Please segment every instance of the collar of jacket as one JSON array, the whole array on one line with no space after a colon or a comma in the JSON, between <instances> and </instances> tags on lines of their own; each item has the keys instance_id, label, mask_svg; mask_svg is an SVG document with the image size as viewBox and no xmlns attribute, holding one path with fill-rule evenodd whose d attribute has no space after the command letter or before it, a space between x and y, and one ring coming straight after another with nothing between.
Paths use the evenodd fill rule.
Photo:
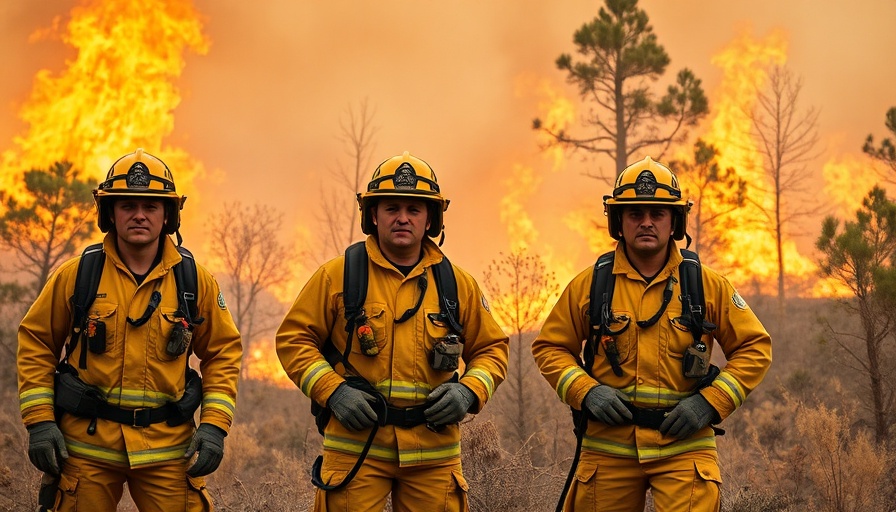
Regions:
<instances>
[{"instance_id":1,"label":"collar of jacket","mask_svg":"<svg viewBox=\"0 0 896 512\"><path fill-rule=\"evenodd\" d=\"M163 252L160 264L156 267L156 271L164 268L164 272L168 272L171 268L182 260L182 258L174 242L170 236L166 235L160 235L163 245ZM123 272L130 272L127 267L123 262L117 250L114 231L111 231L105 235L103 242L104 251L108 259L112 261L116 267L120 268ZM152 272L146 279L149 280L156 272Z\"/></svg>"},{"instance_id":2,"label":"collar of jacket","mask_svg":"<svg viewBox=\"0 0 896 512\"><path fill-rule=\"evenodd\" d=\"M421 269L430 267L439 263L444 257L444 255L439 247L429 238L424 238L422 245L423 251L423 255L421 260L415 269L404 278L409 279L418 276L422 271ZM375 235L368 235L365 244L370 261L384 269L393 269L392 265L381 252L376 239Z\"/></svg>"},{"instance_id":3,"label":"collar of jacket","mask_svg":"<svg viewBox=\"0 0 896 512\"><path fill-rule=\"evenodd\" d=\"M638 271L632 266L627 257L622 243L618 243L615 250L615 254L613 274L617 275L622 274L632 280L644 281ZM683 260L683 258L678 245L670 241L671 247L670 252L670 256L664 267L657 276L662 276L662 279L655 278L651 283L662 282L670 276L676 273L679 265Z\"/></svg>"}]
</instances>

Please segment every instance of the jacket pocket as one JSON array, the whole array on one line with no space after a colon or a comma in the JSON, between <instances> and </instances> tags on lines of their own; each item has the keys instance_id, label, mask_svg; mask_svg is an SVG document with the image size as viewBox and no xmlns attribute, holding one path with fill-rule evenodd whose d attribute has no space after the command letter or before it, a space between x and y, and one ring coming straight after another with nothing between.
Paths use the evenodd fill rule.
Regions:
<instances>
[{"instance_id":1,"label":"jacket pocket","mask_svg":"<svg viewBox=\"0 0 896 512\"><path fill-rule=\"evenodd\" d=\"M386 336L388 323L387 312L383 304L371 304L369 303L365 305L365 313L367 321L367 325L371 328L372 333L378 352L382 352L386 346ZM354 329L350 334L353 354L364 354L358 334L358 328L364 324L355 325Z\"/></svg>"},{"instance_id":2,"label":"jacket pocket","mask_svg":"<svg viewBox=\"0 0 896 512\"><path fill-rule=\"evenodd\" d=\"M628 360L635 346L637 333L638 328L634 321L631 313L627 311L617 311L615 310L611 313L616 321L612 323L608 326L611 331L625 330L621 333L612 337L612 341L607 343L615 343L615 349L620 365ZM607 355L607 348L601 342L601 346L597 352L602 353L605 360Z\"/></svg>"},{"instance_id":3,"label":"jacket pocket","mask_svg":"<svg viewBox=\"0 0 896 512\"><path fill-rule=\"evenodd\" d=\"M174 356L167 354L167 345L175 325L181 322L183 317L175 314L179 311L174 308L159 307L159 313L153 321L153 323L156 327L151 335L151 342L155 347L155 353L158 360L165 361L172 361L178 358L181 354ZM191 343L188 343L184 352L189 351Z\"/></svg>"},{"instance_id":4,"label":"jacket pocket","mask_svg":"<svg viewBox=\"0 0 896 512\"><path fill-rule=\"evenodd\" d=\"M92 355L115 357L119 356L122 348L123 344L119 342L117 334L117 315L118 305L116 304L95 302L91 307L87 317L88 325L83 332L80 342L87 344L91 351ZM99 340L99 344L104 344L102 351L96 351L97 339L92 344L89 338L90 335L95 335L97 331L96 325L91 329L90 322L101 323L105 334L104 338Z\"/></svg>"},{"instance_id":5,"label":"jacket pocket","mask_svg":"<svg viewBox=\"0 0 896 512\"><path fill-rule=\"evenodd\" d=\"M672 358L681 361L689 346L693 344L694 338L686 320L679 314L667 314L667 321L661 336L666 349L666 353ZM704 334L702 338L710 354L713 346L712 340L710 336Z\"/></svg>"}]
</instances>

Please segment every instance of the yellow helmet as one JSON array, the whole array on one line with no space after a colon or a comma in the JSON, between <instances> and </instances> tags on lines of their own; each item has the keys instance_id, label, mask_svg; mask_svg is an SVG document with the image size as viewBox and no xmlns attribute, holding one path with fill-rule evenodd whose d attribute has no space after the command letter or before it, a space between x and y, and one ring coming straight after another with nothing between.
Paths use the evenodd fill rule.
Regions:
<instances>
[{"instance_id":1,"label":"yellow helmet","mask_svg":"<svg viewBox=\"0 0 896 512\"><path fill-rule=\"evenodd\" d=\"M436 176L429 164L405 151L402 155L389 158L381 163L374 172L365 192L356 194L361 214L361 226L364 234L375 234L376 228L370 214L370 209L382 197L401 197L425 200L430 204L429 215L430 226L426 233L430 237L436 238L443 230L443 213L447 208L450 201L441 195Z\"/></svg>"},{"instance_id":2,"label":"yellow helmet","mask_svg":"<svg viewBox=\"0 0 896 512\"><path fill-rule=\"evenodd\" d=\"M627 167L617 177L612 195L604 196L604 213L608 218L608 229L611 236L618 241L621 237L621 208L626 205L654 205L669 206L677 218L674 223L673 239L680 240L685 237L686 231L687 216L692 204L690 201L682 199L680 185L674 173L666 166L648 157Z\"/></svg>"},{"instance_id":3,"label":"yellow helmet","mask_svg":"<svg viewBox=\"0 0 896 512\"><path fill-rule=\"evenodd\" d=\"M118 159L109 170L105 179L93 192L98 214L98 226L103 233L108 232L113 226L110 218L111 206L115 199L125 197L144 197L164 200L167 215L167 219L163 230L163 234L172 234L177 231L180 221L179 213L186 198L177 194L172 173L164 162L158 158L145 152L141 148Z\"/></svg>"}]
</instances>

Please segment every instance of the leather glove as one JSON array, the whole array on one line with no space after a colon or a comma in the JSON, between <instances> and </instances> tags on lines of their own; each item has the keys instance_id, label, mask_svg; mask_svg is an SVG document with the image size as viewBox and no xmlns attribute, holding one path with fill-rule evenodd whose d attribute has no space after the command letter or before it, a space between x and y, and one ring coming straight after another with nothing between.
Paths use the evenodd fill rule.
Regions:
<instances>
[{"instance_id":1,"label":"leather glove","mask_svg":"<svg viewBox=\"0 0 896 512\"><path fill-rule=\"evenodd\" d=\"M608 425L614 426L624 424L632 420L632 414L622 402L628 398L625 395L616 389L606 385L598 385L590 389L583 402L583 409L587 409L596 419Z\"/></svg>"},{"instance_id":2,"label":"leather glove","mask_svg":"<svg viewBox=\"0 0 896 512\"><path fill-rule=\"evenodd\" d=\"M191 458L198 450L199 454L194 463L187 469L186 473L190 476L196 477L208 475L216 470L223 458L224 446L224 437L227 435L225 431L214 425L206 423L201 423L194 434L191 443L184 455L185 458Z\"/></svg>"},{"instance_id":3,"label":"leather glove","mask_svg":"<svg viewBox=\"0 0 896 512\"><path fill-rule=\"evenodd\" d=\"M65 444L64 438L56 423L52 421L44 421L28 427L29 439L28 455L31 462L40 471L56 476L60 474L60 462L69 457Z\"/></svg>"},{"instance_id":4,"label":"leather glove","mask_svg":"<svg viewBox=\"0 0 896 512\"><path fill-rule=\"evenodd\" d=\"M351 387L346 383L342 383L337 387L326 403L341 424L351 431L358 431L370 428L377 422L377 416L370 403L376 403L376 398L367 392Z\"/></svg>"},{"instance_id":5,"label":"leather glove","mask_svg":"<svg viewBox=\"0 0 896 512\"><path fill-rule=\"evenodd\" d=\"M660 426L659 430L662 434L684 439L689 437L709 424L718 413L702 395L698 393L679 402L668 415Z\"/></svg>"},{"instance_id":6,"label":"leather glove","mask_svg":"<svg viewBox=\"0 0 896 512\"><path fill-rule=\"evenodd\" d=\"M476 399L476 395L468 388L462 384L450 382L438 386L427 396L427 401L434 404L424 411L425 417L429 423L437 426L458 423L462 420Z\"/></svg>"}]
</instances>

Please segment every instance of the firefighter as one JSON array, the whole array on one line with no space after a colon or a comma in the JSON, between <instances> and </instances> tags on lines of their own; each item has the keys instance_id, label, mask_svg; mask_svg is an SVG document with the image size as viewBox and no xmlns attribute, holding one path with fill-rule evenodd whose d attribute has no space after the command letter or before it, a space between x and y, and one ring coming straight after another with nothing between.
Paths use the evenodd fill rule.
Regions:
<instances>
[{"instance_id":1,"label":"firefighter","mask_svg":"<svg viewBox=\"0 0 896 512\"><path fill-rule=\"evenodd\" d=\"M701 266L706 319L696 332L690 329L690 314L681 307L682 254L675 241L685 238L690 202L682 199L678 179L667 167L648 158L628 166L618 177L612 195L603 197L610 236L617 240L612 269L615 280L610 307L593 319L589 316L591 285L596 273L592 265L569 282L532 345L533 354L542 374L564 402L588 418L580 438L581 455L565 501L557 506L566 510L644 511L647 489L651 490L657 512L719 510L721 480L713 425L730 416L762 380L771 362L771 338L757 317L727 279L706 266ZM590 367L577 359L590 334L591 322L603 325ZM728 362L721 371L709 362L714 338Z\"/></svg>"},{"instance_id":2,"label":"firefighter","mask_svg":"<svg viewBox=\"0 0 896 512\"><path fill-rule=\"evenodd\" d=\"M312 480L318 487L313 510L382 511L391 492L393 510L467 511L467 484L461 471L459 422L469 413L479 413L505 378L508 354L508 339L492 316L478 285L469 274L451 263L456 282L456 319L441 315L439 284L433 279L445 257L433 239L443 234L443 213L450 202L442 196L434 172L428 164L406 152L381 162L364 192L358 194L362 230L369 237L355 246L362 250L367 276L366 301L347 332L346 298L357 290L346 290L345 255L323 264L305 285L280 326L276 338L278 356L290 379L323 411L333 415L325 425L323 450Z\"/></svg>"},{"instance_id":3,"label":"firefighter","mask_svg":"<svg viewBox=\"0 0 896 512\"><path fill-rule=\"evenodd\" d=\"M81 255L62 264L51 276L22 321L18 331L17 366L22 418L29 434L29 460L45 474L41 496L44 509L115 511L126 484L139 511L209 511L212 507L204 476L214 471L223 457L224 441L233 419L242 351L240 336L214 277L202 266L196 266L195 314L186 313L180 305L174 267L183 257L169 235L177 233L184 197L177 195L173 175L163 161L139 149L118 159L94 192L105 257L96 296L88 310L83 336L73 328L73 309L68 300L73 297ZM54 385L54 374L65 347L62 369L71 369ZM191 353L198 357L201 377L188 366ZM192 414L201 405L198 429Z\"/></svg>"}]
</instances>

